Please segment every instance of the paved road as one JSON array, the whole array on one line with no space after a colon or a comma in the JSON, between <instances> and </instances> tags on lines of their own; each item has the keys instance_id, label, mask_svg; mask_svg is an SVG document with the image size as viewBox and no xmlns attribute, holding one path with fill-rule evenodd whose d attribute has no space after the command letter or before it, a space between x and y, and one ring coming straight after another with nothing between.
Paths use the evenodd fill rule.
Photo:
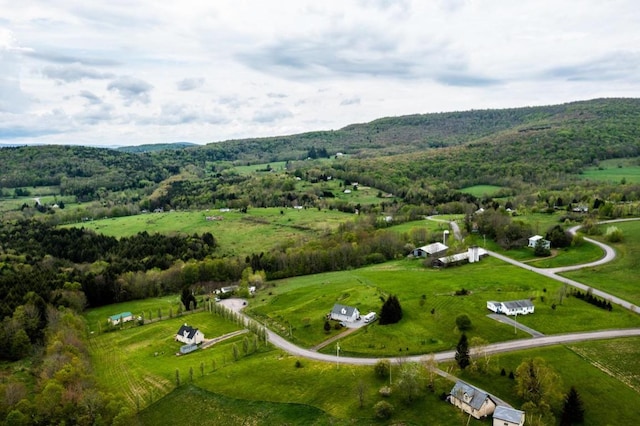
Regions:
<instances>
[{"instance_id":1,"label":"paved road","mask_svg":"<svg viewBox=\"0 0 640 426\"><path fill-rule=\"evenodd\" d=\"M546 336L515 340L487 345L486 352L490 354L533 348L558 344L573 343L582 341L608 339L621 337L640 336L640 328L631 329L611 330L565 334ZM273 345L292 355L319 361L356 365L373 365L382 359L389 359L393 361L412 362L423 361L426 355L403 357L364 358L336 356L335 354L323 354L299 347L272 331L267 329L268 339ZM242 299L226 299L219 302L238 312L245 306ZM435 360L439 362L455 360L455 351L448 351L435 353ZM245 316L248 321L252 320Z\"/></svg>"}]
</instances>

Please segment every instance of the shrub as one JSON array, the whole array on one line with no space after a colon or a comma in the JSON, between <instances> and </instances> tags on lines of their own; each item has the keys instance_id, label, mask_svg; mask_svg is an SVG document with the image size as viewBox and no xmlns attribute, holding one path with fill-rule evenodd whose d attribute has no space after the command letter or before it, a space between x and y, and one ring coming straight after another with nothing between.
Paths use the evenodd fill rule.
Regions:
<instances>
[{"instance_id":1,"label":"shrub","mask_svg":"<svg viewBox=\"0 0 640 426\"><path fill-rule=\"evenodd\" d=\"M622 232L618 227L614 226L610 226L606 228L605 237L608 242L621 242L623 238L623 236Z\"/></svg>"},{"instance_id":2,"label":"shrub","mask_svg":"<svg viewBox=\"0 0 640 426\"><path fill-rule=\"evenodd\" d=\"M379 391L380 395L384 397L388 397L390 396L392 391L390 386L383 386Z\"/></svg>"},{"instance_id":3,"label":"shrub","mask_svg":"<svg viewBox=\"0 0 640 426\"><path fill-rule=\"evenodd\" d=\"M389 360L385 359L382 359L377 362L374 366L374 371L376 375L377 376L381 378L386 378L388 377L390 373L390 369L391 365Z\"/></svg>"},{"instance_id":4,"label":"shrub","mask_svg":"<svg viewBox=\"0 0 640 426\"><path fill-rule=\"evenodd\" d=\"M457 316L456 320L456 324L459 330L462 331L466 331L470 329L471 329L472 325L471 321L467 314L461 314Z\"/></svg>"},{"instance_id":5,"label":"shrub","mask_svg":"<svg viewBox=\"0 0 640 426\"><path fill-rule=\"evenodd\" d=\"M295 365L296 368L302 368L302 364L300 360L296 360Z\"/></svg>"},{"instance_id":6,"label":"shrub","mask_svg":"<svg viewBox=\"0 0 640 426\"><path fill-rule=\"evenodd\" d=\"M386 401L380 401L374 405L374 411L377 418L384 419L389 419L392 415L394 411L394 407Z\"/></svg>"}]
</instances>

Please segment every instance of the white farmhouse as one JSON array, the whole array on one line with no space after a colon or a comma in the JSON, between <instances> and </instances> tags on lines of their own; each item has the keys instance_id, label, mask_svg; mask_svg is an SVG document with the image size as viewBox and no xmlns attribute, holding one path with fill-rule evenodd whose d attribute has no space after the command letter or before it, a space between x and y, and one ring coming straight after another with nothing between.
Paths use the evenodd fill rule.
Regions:
<instances>
[{"instance_id":1,"label":"white farmhouse","mask_svg":"<svg viewBox=\"0 0 640 426\"><path fill-rule=\"evenodd\" d=\"M354 322L360 319L360 314L357 308L343 305L339 304L335 304L330 314L330 319L334 320L350 322Z\"/></svg>"},{"instance_id":2,"label":"white farmhouse","mask_svg":"<svg viewBox=\"0 0 640 426\"><path fill-rule=\"evenodd\" d=\"M534 235L528 239L528 247L535 248L540 241L543 247L543 248L548 250L551 248L551 244L549 240L544 239L542 236L538 235Z\"/></svg>"},{"instance_id":3,"label":"white farmhouse","mask_svg":"<svg viewBox=\"0 0 640 426\"><path fill-rule=\"evenodd\" d=\"M448 398L449 402L462 410L477 419L485 418L493 413L497 405L491 395L484 391L462 381L457 381L452 389Z\"/></svg>"},{"instance_id":4,"label":"white farmhouse","mask_svg":"<svg viewBox=\"0 0 640 426\"><path fill-rule=\"evenodd\" d=\"M196 328L183 324L185 325L181 326L175 337L175 340L187 344L185 345L197 344L195 345L202 343L204 340L204 334Z\"/></svg>"}]
</instances>

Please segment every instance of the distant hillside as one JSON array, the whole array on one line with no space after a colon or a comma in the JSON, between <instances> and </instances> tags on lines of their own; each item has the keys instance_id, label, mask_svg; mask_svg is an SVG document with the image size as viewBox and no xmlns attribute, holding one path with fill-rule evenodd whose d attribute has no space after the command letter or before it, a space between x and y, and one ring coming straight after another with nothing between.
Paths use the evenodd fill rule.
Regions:
<instances>
[{"instance_id":1,"label":"distant hillside","mask_svg":"<svg viewBox=\"0 0 640 426\"><path fill-rule=\"evenodd\" d=\"M506 179L535 183L540 182L549 174L576 173L602 159L640 156L640 99L597 99L551 106L427 114L383 118L367 123L349 125L340 130L311 132L287 136L226 141L202 146L185 143L145 145L140 147L127 147L117 150L81 147L39 146L0 148L0 187L46 185L61 185L63 190L73 194L80 194L92 187L118 190L143 186L179 173L189 166L191 171L211 171L212 162L265 163L335 155L338 151L349 155L348 163L335 166L336 173L356 179L366 179L372 186L395 192L411 183L424 179L441 180L458 187L481 183L498 184Z\"/></svg>"},{"instance_id":2,"label":"distant hillside","mask_svg":"<svg viewBox=\"0 0 640 426\"><path fill-rule=\"evenodd\" d=\"M171 150L184 149L184 148L197 146L199 145L194 143L188 142L175 142L173 143L167 143L147 144L136 146L130 146L118 147L117 150L119 151L131 153L140 153L160 151L167 150Z\"/></svg>"},{"instance_id":3,"label":"distant hillside","mask_svg":"<svg viewBox=\"0 0 640 426\"><path fill-rule=\"evenodd\" d=\"M567 127L575 128L581 126L611 127L616 133L627 134L630 126L635 126L640 116L640 99L598 99L550 106L484 110L414 115L382 118L368 123L353 124L334 131L318 131L286 136L233 140L184 149L184 156L196 161L214 161L219 160L263 163L287 160L306 159L311 148L326 150L330 156L340 151L358 157L373 157L414 152L459 145L480 140L489 140L505 132L519 134L526 140L530 133L550 129L557 131ZM617 131L611 126L622 126L625 130ZM627 118L628 122L623 122L618 118Z\"/></svg>"}]
</instances>

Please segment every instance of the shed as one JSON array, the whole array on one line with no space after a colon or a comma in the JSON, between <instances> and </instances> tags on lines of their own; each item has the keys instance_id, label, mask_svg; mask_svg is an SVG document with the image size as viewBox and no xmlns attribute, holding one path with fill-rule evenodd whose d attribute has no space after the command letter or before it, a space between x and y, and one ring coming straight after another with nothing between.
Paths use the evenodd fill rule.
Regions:
<instances>
[{"instance_id":1,"label":"shed","mask_svg":"<svg viewBox=\"0 0 640 426\"><path fill-rule=\"evenodd\" d=\"M333 320L352 322L356 321L360 318L360 314L357 308L339 304L335 304L333 308L330 313L330 318Z\"/></svg>"},{"instance_id":2,"label":"shed","mask_svg":"<svg viewBox=\"0 0 640 426\"><path fill-rule=\"evenodd\" d=\"M523 426L525 421L525 412L519 410L504 406L497 406L493 414L493 426Z\"/></svg>"},{"instance_id":3,"label":"shed","mask_svg":"<svg viewBox=\"0 0 640 426\"><path fill-rule=\"evenodd\" d=\"M133 316L131 312L123 312L118 314L110 316L108 320L112 325L116 325L133 320Z\"/></svg>"}]
</instances>

